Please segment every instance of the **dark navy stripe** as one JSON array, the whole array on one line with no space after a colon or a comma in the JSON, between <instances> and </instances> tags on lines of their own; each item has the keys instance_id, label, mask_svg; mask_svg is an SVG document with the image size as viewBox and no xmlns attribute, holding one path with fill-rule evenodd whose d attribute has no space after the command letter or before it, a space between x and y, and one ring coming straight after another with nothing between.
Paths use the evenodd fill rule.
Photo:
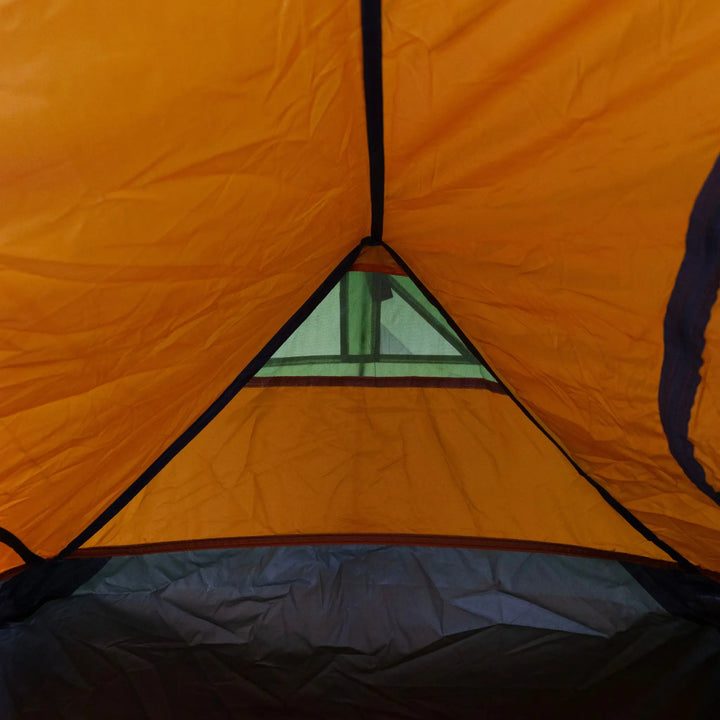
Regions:
<instances>
[{"instance_id":1,"label":"dark navy stripe","mask_svg":"<svg viewBox=\"0 0 720 720\"><path fill-rule=\"evenodd\" d=\"M350 268L359 254L363 244L358 244L337 266L310 297L292 316L199 418L181 435L105 510L84 530L62 550L58 557L65 557L80 547L116 515L184 448L216 417L300 325L304 322L340 279Z\"/></svg>"},{"instance_id":2,"label":"dark navy stripe","mask_svg":"<svg viewBox=\"0 0 720 720\"><path fill-rule=\"evenodd\" d=\"M695 457L693 444L689 437L689 427L692 409L701 379L700 372L705 344L705 333L718 292L720 281L720 158L708 176L697 198L690 217L686 240L686 249L667 308L664 325L664 356L659 389L659 407L662 424L673 456L690 480L711 499L720 504L720 494L707 482L704 469Z\"/></svg>"},{"instance_id":3,"label":"dark navy stripe","mask_svg":"<svg viewBox=\"0 0 720 720\"><path fill-rule=\"evenodd\" d=\"M371 232L372 244L377 244L382 239L383 231L385 170L383 112L382 47L381 0L361 0L361 11L363 54L363 67L367 133L370 170L370 184L372 213Z\"/></svg>"},{"instance_id":4,"label":"dark navy stripe","mask_svg":"<svg viewBox=\"0 0 720 720\"><path fill-rule=\"evenodd\" d=\"M562 454L580 476L593 486L603 499L635 529L644 537L658 547L685 569L695 571L695 566L676 550L662 540L617 500L602 486L585 472L545 428L538 422L534 416L501 380L481 353L430 291L422 282L397 252L383 242L384 246L395 260L422 291L425 296L442 314L450 326L462 340L470 351L486 368L522 412Z\"/></svg>"},{"instance_id":5,"label":"dark navy stripe","mask_svg":"<svg viewBox=\"0 0 720 720\"><path fill-rule=\"evenodd\" d=\"M31 564L39 562L44 562L42 558L30 550L18 537L8 530L4 528L0 527L0 541L8 546L27 564Z\"/></svg>"}]
</instances>

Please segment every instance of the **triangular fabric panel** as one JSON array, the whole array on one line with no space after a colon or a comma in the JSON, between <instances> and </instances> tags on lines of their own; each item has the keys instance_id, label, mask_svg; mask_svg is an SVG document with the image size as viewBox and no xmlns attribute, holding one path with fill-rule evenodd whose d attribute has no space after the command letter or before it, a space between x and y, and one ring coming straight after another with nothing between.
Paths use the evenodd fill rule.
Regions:
<instances>
[{"instance_id":1,"label":"triangular fabric panel","mask_svg":"<svg viewBox=\"0 0 720 720\"><path fill-rule=\"evenodd\" d=\"M521 411L408 276L354 270L348 273L278 350L264 368L121 512L85 544L85 551L128 552L127 546L147 546L261 543L282 536L288 543L319 536L350 541L357 536L378 536L389 542L431 541L559 549L595 553L618 553L667 561L667 555L632 528L577 471L555 445ZM401 356L391 352L398 346L382 342L381 328L404 340ZM393 324L397 316L382 305L399 303L401 317L415 324ZM341 293L347 292L353 303L342 302Z\"/></svg>"}]
</instances>

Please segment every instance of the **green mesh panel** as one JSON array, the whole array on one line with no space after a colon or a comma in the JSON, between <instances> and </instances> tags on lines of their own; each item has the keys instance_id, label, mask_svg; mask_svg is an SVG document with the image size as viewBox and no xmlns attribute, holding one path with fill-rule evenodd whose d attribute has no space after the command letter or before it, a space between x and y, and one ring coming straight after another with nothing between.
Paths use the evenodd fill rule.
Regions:
<instances>
[{"instance_id":1,"label":"green mesh panel","mask_svg":"<svg viewBox=\"0 0 720 720\"><path fill-rule=\"evenodd\" d=\"M493 379L489 372L468 350L440 313L424 296L410 278L377 273L349 272L256 375L263 377L298 376L345 376L473 378Z\"/></svg>"}]
</instances>

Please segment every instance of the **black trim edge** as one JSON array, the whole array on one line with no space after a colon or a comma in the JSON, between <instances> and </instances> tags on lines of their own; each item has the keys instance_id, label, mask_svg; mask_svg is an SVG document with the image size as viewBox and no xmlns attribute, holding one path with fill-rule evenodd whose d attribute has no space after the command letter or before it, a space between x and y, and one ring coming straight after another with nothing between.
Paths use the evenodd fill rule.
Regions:
<instances>
[{"instance_id":1,"label":"black trim edge","mask_svg":"<svg viewBox=\"0 0 720 720\"><path fill-rule=\"evenodd\" d=\"M80 547L116 515L186 446L224 409L237 394L320 303L354 263L363 245L359 243L334 269L308 299L290 318L210 406L118 497L92 522L58 554L58 558L66 557Z\"/></svg>"},{"instance_id":2,"label":"black trim edge","mask_svg":"<svg viewBox=\"0 0 720 720\"><path fill-rule=\"evenodd\" d=\"M484 357L441 304L396 251L383 241L383 245L393 258L422 291L427 299L440 311L448 323L478 360L483 364L516 405L523 413L563 455L581 477L591 484L604 500L647 540L651 542L672 558L683 568L689 571L698 571L698 568L672 547L662 540L617 500L603 487L583 470L572 458L569 454L502 381Z\"/></svg>"},{"instance_id":3,"label":"black trim edge","mask_svg":"<svg viewBox=\"0 0 720 720\"><path fill-rule=\"evenodd\" d=\"M361 0L361 13L363 56L363 69L367 133L370 171L370 188L372 213L371 230L371 244L379 244L383 234L385 168L384 145L382 57L382 23L381 0Z\"/></svg>"},{"instance_id":4,"label":"black trim edge","mask_svg":"<svg viewBox=\"0 0 720 720\"><path fill-rule=\"evenodd\" d=\"M8 546L28 565L37 563L44 562L44 559L33 552L15 535L7 529L0 527L0 541Z\"/></svg>"},{"instance_id":5,"label":"black trim edge","mask_svg":"<svg viewBox=\"0 0 720 720\"><path fill-rule=\"evenodd\" d=\"M264 376L251 378L247 383L246 387L262 388L267 387L360 387L383 388L425 388L448 389L468 389L481 390L504 395L506 390L495 381L481 378L409 376Z\"/></svg>"},{"instance_id":6,"label":"black trim edge","mask_svg":"<svg viewBox=\"0 0 720 720\"><path fill-rule=\"evenodd\" d=\"M693 444L689 437L689 427L692 410L700 383L706 328L710 320L712 308L716 301L720 284L720 159L718 159L704 183L696 200L690 216L686 239L686 250L667 307L664 323L664 355L658 394L660 417L672 455L693 484L716 503L720 505L720 493L707 482L705 470L695 456Z\"/></svg>"}]
</instances>

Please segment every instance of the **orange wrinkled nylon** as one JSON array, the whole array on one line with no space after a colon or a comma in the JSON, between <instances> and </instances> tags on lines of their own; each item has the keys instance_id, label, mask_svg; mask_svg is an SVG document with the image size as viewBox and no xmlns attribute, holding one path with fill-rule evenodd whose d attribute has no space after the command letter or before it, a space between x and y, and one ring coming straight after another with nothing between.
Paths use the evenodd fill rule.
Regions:
<instances>
[{"instance_id":1,"label":"orange wrinkled nylon","mask_svg":"<svg viewBox=\"0 0 720 720\"><path fill-rule=\"evenodd\" d=\"M584 469L661 538L700 566L720 569L720 509L687 479L670 453L660 420L657 394L663 355L663 323L666 306L683 256L688 219L695 199L720 150L720 95L709 91L720 75L720 6L709 1L686 4L573 1L511 0L494 4L460 0L448 6L418 1L386 3L385 63L387 184L386 239L426 283L507 384ZM708 403L692 429L706 455L718 439L718 412ZM717 331L710 331L704 374L717 374ZM718 475L709 473L709 482L718 486Z\"/></svg>"},{"instance_id":2,"label":"orange wrinkled nylon","mask_svg":"<svg viewBox=\"0 0 720 720\"><path fill-rule=\"evenodd\" d=\"M54 555L92 520L206 408L313 291L365 232L370 216L359 16L353 4L219 1L209 8L187 1L132 2L98 6L70 0L47 4L31 0L0 7L0 23L14 28L0 46L0 183L2 187L0 254L0 455L3 459L0 522L41 555Z\"/></svg>"},{"instance_id":3,"label":"orange wrinkled nylon","mask_svg":"<svg viewBox=\"0 0 720 720\"><path fill-rule=\"evenodd\" d=\"M211 8L183 0L135 1L99 7L76 0L28 0L0 6L0 25L9 29L0 48L0 287L0 523L38 553L51 557L90 523L219 395L370 227L359 7L354 2L214 2ZM720 94L712 91L720 74L720 6L713 0L685 3L576 0L452 1L384 0L385 135L387 171L386 240L410 265L519 398L583 468L660 537L701 567L720 571L720 509L688 481L669 453L657 405L665 309L683 254L688 215L720 147ZM239 445L217 448L217 457L187 448L90 544L144 542L143 538L314 531L474 534L622 550L652 558L665 557L618 517L523 416L512 421L507 398L473 399L448 391L379 391L282 390L240 391L235 426L221 414L196 441L211 447L225 435ZM708 329L703 380L689 430L711 484L718 486L716 377L720 336L716 311ZM251 452L253 474L228 477L226 469L242 467ZM0 570L18 564L13 552L1 549ZM409 421L423 432L402 434Z\"/></svg>"},{"instance_id":4,"label":"orange wrinkled nylon","mask_svg":"<svg viewBox=\"0 0 720 720\"><path fill-rule=\"evenodd\" d=\"M437 388L282 387L261 389L247 388L120 513L85 545L89 547L162 542L216 537L353 533L453 535L563 543L659 558L667 557L630 527L573 468L507 396L487 391Z\"/></svg>"}]
</instances>

